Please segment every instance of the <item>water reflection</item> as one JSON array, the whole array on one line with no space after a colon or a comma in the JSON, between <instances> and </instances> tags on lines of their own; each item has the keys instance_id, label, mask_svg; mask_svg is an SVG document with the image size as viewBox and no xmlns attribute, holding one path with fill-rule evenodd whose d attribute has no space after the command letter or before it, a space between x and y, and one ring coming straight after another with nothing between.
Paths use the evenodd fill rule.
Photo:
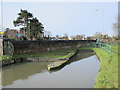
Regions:
<instances>
[{"instance_id":1,"label":"water reflection","mask_svg":"<svg viewBox=\"0 0 120 90\"><path fill-rule=\"evenodd\" d=\"M21 63L20 63L8 66L1 68L3 69L2 72L2 85L5 86L11 84L15 81L20 79L24 80L30 78L28 77L37 73L40 73L45 72L48 62L40 62L42 63L34 62L23 62Z\"/></svg>"},{"instance_id":2,"label":"water reflection","mask_svg":"<svg viewBox=\"0 0 120 90\"><path fill-rule=\"evenodd\" d=\"M67 65L71 64L73 62L80 60L84 58L89 57L95 54L92 50L79 50L76 55L75 55L67 62L63 64L59 67L51 70L49 71L50 73L55 72L60 70Z\"/></svg>"},{"instance_id":3,"label":"water reflection","mask_svg":"<svg viewBox=\"0 0 120 90\"><path fill-rule=\"evenodd\" d=\"M26 85L29 83L28 87L47 87L48 84L48 87L48 88L52 86L49 86L49 85L53 83L54 84L56 84L58 80L58 83L59 83L59 80L64 77L64 78L68 79L72 79L68 77L70 76L68 75L70 72L70 75L73 74L78 74L76 73L78 72L74 69L76 65L71 66L68 64L72 64L71 63L87 57L94 55L94 52L91 50L80 50L78 54L77 54L68 62L62 67L56 70L52 71L48 74L47 68L47 64L48 66L49 62L25 62L12 65L1 68L3 69L2 74L2 84L3 88L4 86L13 85L13 87L20 87L18 86L14 86L15 80L17 83L17 80L20 85L20 82L23 86L21 87L27 87ZM66 65L72 67L73 67L73 71L72 69L68 69L65 71L61 70L62 68L66 66ZM32 81L34 81L34 83L30 81L30 76L37 76L37 79L32 78ZM60 70L61 71L62 71L61 73L57 72L58 73L60 74L55 75L57 74L51 74L51 72L55 72ZM99 68L97 67L97 70L91 69L96 73L97 73ZM97 63L92 63L89 65L93 64L93 66L99 66L95 64ZM80 77L76 77L76 78L73 78L76 80ZM42 77L42 72L45 75L43 76ZM67 74L68 73L66 73L67 71L71 71ZM67 81L66 82L69 86L69 81L67 83ZM88 63L88 64L92 61L90 61L86 63ZM39 83L41 83L41 86L39 86ZM83 73L85 72L80 71L83 72L80 74L82 75L82 73L85 74ZM23 85L25 84L22 81L23 81L27 84ZM92 81L92 86L93 84L93 79ZM83 65L81 64L80 66L83 66L84 64ZM95 77L96 75L97 74L93 75ZM49 82L47 85L46 82ZM97 60L96 58L95 56L95 60ZM88 72L86 68L85 70ZM54 85L51 87L55 87ZM20 81L18 80L23 80L21 81ZM37 84L35 83L36 81L37 83ZM50 80L51 77L51 82ZM76 72L74 72L75 70ZM61 76L62 74L62 78ZM74 77L74 75L72 76ZM59 85L61 84L59 84L57 84ZM58 77L60 78L57 78ZM79 84L79 81L78 82ZM43 83L44 82L46 83Z\"/></svg>"}]
</instances>

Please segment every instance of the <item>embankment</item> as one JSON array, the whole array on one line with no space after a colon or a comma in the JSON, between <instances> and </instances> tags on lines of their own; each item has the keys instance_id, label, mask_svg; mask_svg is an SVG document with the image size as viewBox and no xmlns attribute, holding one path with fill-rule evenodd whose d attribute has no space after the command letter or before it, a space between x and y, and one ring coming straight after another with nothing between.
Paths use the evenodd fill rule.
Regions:
<instances>
[{"instance_id":1,"label":"embankment","mask_svg":"<svg viewBox=\"0 0 120 90\"><path fill-rule=\"evenodd\" d=\"M106 51L99 48L95 48L93 49L96 54L99 58L101 64L100 65L100 70L95 82L95 86L93 87L98 88L118 88L118 54L113 52L110 54Z\"/></svg>"},{"instance_id":2,"label":"embankment","mask_svg":"<svg viewBox=\"0 0 120 90\"><path fill-rule=\"evenodd\" d=\"M62 60L63 59L67 59L71 57L69 56L71 56L76 52L74 51L78 50L78 48L74 48L72 49L58 50L49 52L45 52L37 53L30 54L18 55L14 55L11 57L9 58L8 56L8 60L6 55L6 57L3 61L2 59L2 64L3 66L16 63L19 62L46 62L57 61L61 59Z\"/></svg>"}]
</instances>

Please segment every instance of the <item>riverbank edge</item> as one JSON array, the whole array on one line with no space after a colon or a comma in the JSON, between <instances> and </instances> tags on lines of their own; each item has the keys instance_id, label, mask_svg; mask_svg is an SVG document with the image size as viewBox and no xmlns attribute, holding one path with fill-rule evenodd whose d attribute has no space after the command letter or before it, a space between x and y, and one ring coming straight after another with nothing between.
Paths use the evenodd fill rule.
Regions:
<instances>
[{"instance_id":1,"label":"riverbank edge","mask_svg":"<svg viewBox=\"0 0 120 90\"><path fill-rule=\"evenodd\" d=\"M60 59L51 63L48 65L47 66L47 67L49 71L52 70L53 70L62 66L66 63L79 52L79 49L77 50L68 57L63 59ZM60 61L60 62L59 63L59 61ZM61 62L62 61L64 62ZM58 64L59 64L59 65L58 66Z\"/></svg>"},{"instance_id":2,"label":"riverbank edge","mask_svg":"<svg viewBox=\"0 0 120 90\"><path fill-rule=\"evenodd\" d=\"M108 52L103 50L99 48L95 48L91 49L93 50L98 58L98 59L100 62L100 69L95 81L94 88L118 88L118 77L114 77L118 75L117 73L117 69L116 72L115 71L116 67L115 69L115 66L111 67L113 66L110 66L113 61L113 58L111 58L115 56L114 55L110 56ZM111 71L107 69L112 68L112 71L112 72L111 72ZM115 74L114 76L113 73L112 74L113 71ZM115 64L117 64L116 62Z\"/></svg>"},{"instance_id":3,"label":"riverbank edge","mask_svg":"<svg viewBox=\"0 0 120 90\"><path fill-rule=\"evenodd\" d=\"M62 58L49 58L37 57L37 60L35 57L25 58L9 59L7 60L1 60L3 61L0 60L1 65L4 66L10 65L13 64L20 62L53 62L63 60L68 60L74 56L78 51L78 50L73 51L75 52L70 52L67 54L62 56Z\"/></svg>"}]
</instances>

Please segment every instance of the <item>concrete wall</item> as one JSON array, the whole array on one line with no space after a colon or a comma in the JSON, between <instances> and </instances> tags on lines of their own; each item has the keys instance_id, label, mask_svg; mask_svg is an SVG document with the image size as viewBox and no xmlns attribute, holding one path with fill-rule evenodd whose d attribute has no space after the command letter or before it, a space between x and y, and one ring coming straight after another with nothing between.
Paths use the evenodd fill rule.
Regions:
<instances>
[{"instance_id":1,"label":"concrete wall","mask_svg":"<svg viewBox=\"0 0 120 90\"><path fill-rule=\"evenodd\" d=\"M3 55L3 39L0 39L0 55Z\"/></svg>"},{"instance_id":2,"label":"concrete wall","mask_svg":"<svg viewBox=\"0 0 120 90\"><path fill-rule=\"evenodd\" d=\"M14 46L14 55L27 54L37 53L42 52L53 51L57 50L61 50L73 48L83 46L89 45L91 43L96 41L94 40L62 40L54 41L50 41L44 40L46 41L40 40L42 41L11 41Z\"/></svg>"}]
</instances>

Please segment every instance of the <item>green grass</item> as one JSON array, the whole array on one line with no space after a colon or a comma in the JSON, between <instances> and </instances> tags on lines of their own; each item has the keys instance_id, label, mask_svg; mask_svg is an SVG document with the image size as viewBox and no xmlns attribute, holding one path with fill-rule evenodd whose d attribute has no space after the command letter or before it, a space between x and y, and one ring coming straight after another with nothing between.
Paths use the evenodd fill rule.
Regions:
<instances>
[{"instance_id":1,"label":"green grass","mask_svg":"<svg viewBox=\"0 0 120 90\"><path fill-rule=\"evenodd\" d=\"M79 49L80 48L75 48L71 49L59 50L55 51L47 52L37 53L29 54L15 55L11 56L13 57L5 56L0 56L0 60L7 60L11 58L14 59L25 58L36 57L49 58L54 58L63 59L69 57L73 54L74 54L75 51Z\"/></svg>"},{"instance_id":2,"label":"green grass","mask_svg":"<svg viewBox=\"0 0 120 90\"><path fill-rule=\"evenodd\" d=\"M94 48L93 50L95 51L97 56L99 57L100 61L100 71L97 77L95 82L95 86L93 87L98 88L118 88L118 54L114 52L111 53L111 55L106 51L99 48ZM118 50L117 45L116 47L112 46L112 49L116 50L117 52Z\"/></svg>"},{"instance_id":3,"label":"green grass","mask_svg":"<svg viewBox=\"0 0 120 90\"><path fill-rule=\"evenodd\" d=\"M61 57L61 59L64 59L69 57L73 55L75 52L71 52L73 53L70 53L66 55Z\"/></svg>"},{"instance_id":4,"label":"green grass","mask_svg":"<svg viewBox=\"0 0 120 90\"><path fill-rule=\"evenodd\" d=\"M120 48L120 45L111 45L112 52L113 51L118 53L118 48Z\"/></svg>"},{"instance_id":5,"label":"green grass","mask_svg":"<svg viewBox=\"0 0 120 90\"><path fill-rule=\"evenodd\" d=\"M5 56L0 56L0 60L8 60L12 58L12 56L4 55Z\"/></svg>"}]
</instances>

